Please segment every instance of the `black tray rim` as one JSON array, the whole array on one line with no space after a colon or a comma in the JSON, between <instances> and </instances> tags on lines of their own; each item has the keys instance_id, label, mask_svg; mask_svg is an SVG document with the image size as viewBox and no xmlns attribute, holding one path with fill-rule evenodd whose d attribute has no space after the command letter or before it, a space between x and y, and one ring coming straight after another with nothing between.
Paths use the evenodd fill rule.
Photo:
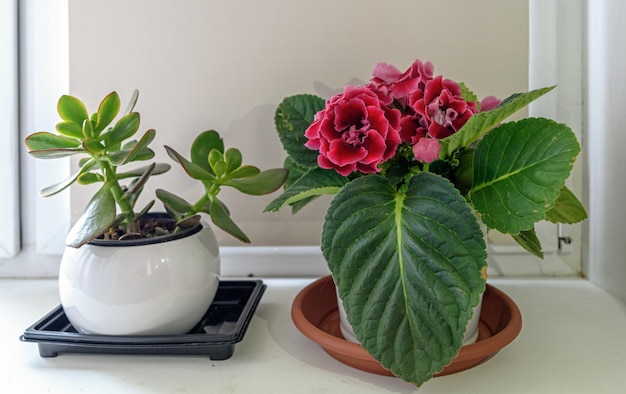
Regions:
<instances>
[{"instance_id":1,"label":"black tray rim","mask_svg":"<svg viewBox=\"0 0 626 394\"><path fill-rule=\"evenodd\" d=\"M64 313L62 307L59 305L26 329L19 339L24 342L33 342L78 347L82 346L99 348L108 347L121 349L129 347L134 348L144 348L149 349L161 347L163 348L193 346L205 347L231 345L239 342L243 339L254 314L267 287L262 280L246 280L220 279L220 285L253 284L252 292L235 325L239 329L231 335L222 335L195 333L189 334L156 336L152 335L116 336L37 330L36 327L47 321Z\"/></svg>"}]
</instances>

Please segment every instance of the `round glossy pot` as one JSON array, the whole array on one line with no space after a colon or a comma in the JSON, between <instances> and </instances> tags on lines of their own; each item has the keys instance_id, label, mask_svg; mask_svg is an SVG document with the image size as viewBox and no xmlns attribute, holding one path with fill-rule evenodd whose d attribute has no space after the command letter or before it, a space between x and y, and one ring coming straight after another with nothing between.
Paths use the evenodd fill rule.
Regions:
<instances>
[{"instance_id":1,"label":"round glossy pot","mask_svg":"<svg viewBox=\"0 0 626 394\"><path fill-rule=\"evenodd\" d=\"M115 335L177 335L186 333L198 323L213 301L219 282L220 261L218 244L210 226L199 225L180 233L148 239L125 241L98 241L85 245L78 249L67 247L62 258L59 276L59 288L61 303L68 318L78 332L88 334Z\"/></svg>"}]
</instances>

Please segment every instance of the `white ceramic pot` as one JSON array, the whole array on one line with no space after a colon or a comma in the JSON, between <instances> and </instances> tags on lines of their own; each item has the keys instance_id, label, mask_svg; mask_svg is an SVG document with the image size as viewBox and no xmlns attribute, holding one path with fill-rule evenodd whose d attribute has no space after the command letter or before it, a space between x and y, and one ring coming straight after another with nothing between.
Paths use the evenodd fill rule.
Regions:
<instances>
[{"instance_id":1,"label":"white ceramic pot","mask_svg":"<svg viewBox=\"0 0 626 394\"><path fill-rule=\"evenodd\" d=\"M463 345L467 345L475 343L477 340L479 332L479 321L482 304L482 300L483 294L481 294L479 304L474 308L472 317L469 321L464 336ZM340 319L340 329L344 338L349 341L355 343L360 343L356 337L352 327L348 321L346 313L341 300L337 294L338 307Z\"/></svg>"},{"instance_id":2,"label":"white ceramic pot","mask_svg":"<svg viewBox=\"0 0 626 394\"><path fill-rule=\"evenodd\" d=\"M218 244L211 228L205 225L193 231L174 234L174 238L159 242L160 236L151 240L138 240L134 246L101 246L89 244L78 249L67 247L62 258L59 276L59 287L61 303L68 318L78 332L89 334L116 335L171 335L184 334L200 321L212 302L219 284L220 261Z\"/></svg>"}]
</instances>

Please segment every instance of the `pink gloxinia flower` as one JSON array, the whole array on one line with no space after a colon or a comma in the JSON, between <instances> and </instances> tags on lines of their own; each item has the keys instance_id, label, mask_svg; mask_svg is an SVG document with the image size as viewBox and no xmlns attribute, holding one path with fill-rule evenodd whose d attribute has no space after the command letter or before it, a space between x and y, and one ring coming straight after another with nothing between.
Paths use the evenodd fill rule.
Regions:
<instances>
[{"instance_id":1,"label":"pink gloxinia flower","mask_svg":"<svg viewBox=\"0 0 626 394\"><path fill-rule=\"evenodd\" d=\"M420 60L415 60L409 68L403 73L398 70L395 66L385 63L380 63L376 65L373 71L373 77L370 82L386 87L391 97L398 100L404 100L414 91L424 89L425 83L433 78L434 67L431 62L422 63Z\"/></svg>"},{"instance_id":2,"label":"pink gloxinia flower","mask_svg":"<svg viewBox=\"0 0 626 394\"><path fill-rule=\"evenodd\" d=\"M431 163L438 159L439 154L441 150L441 145L437 139L429 138L420 138L417 142L412 148L415 158L420 161L424 163Z\"/></svg>"},{"instance_id":3,"label":"pink gloxinia flower","mask_svg":"<svg viewBox=\"0 0 626 394\"><path fill-rule=\"evenodd\" d=\"M480 106L480 112L488 111L493 109L497 107L500 104L501 100L494 96L487 96L481 101Z\"/></svg>"},{"instance_id":4,"label":"pink gloxinia flower","mask_svg":"<svg viewBox=\"0 0 626 394\"><path fill-rule=\"evenodd\" d=\"M359 171L363 173L376 173L380 171L378 165L386 161L394 155L401 140L399 134L400 110L388 108L377 94L367 87L356 87L348 85L344 88L344 92L333 97L328 101L324 109L316 114L314 120L305 132L305 136L308 140L304 145L310 149L319 150L318 164L321 168L334 169L342 175L346 176L355 171Z\"/></svg>"},{"instance_id":5,"label":"pink gloxinia flower","mask_svg":"<svg viewBox=\"0 0 626 394\"><path fill-rule=\"evenodd\" d=\"M427 82L424 91L418 91L411 95L409 99L409 105L414 109L416 113L422 116L426 119L428 134L431 138L442 139L458 131L476 111L476 107L474 102L468 102L461 98L461 90L458 84L451 80L442 78L441 75Z\"/></svg>"}]
</instances>

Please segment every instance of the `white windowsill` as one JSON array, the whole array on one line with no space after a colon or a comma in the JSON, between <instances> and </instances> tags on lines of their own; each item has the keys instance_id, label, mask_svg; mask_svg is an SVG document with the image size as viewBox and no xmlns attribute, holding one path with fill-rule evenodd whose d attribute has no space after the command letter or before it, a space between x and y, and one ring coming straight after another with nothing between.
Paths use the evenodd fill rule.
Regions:
<instances>
[{"instance_id":1,"label":"white windowsill","mask_svg":"<svg viewBox=\"0 0 626 394\"><path fill-rule=\"evenodd\" d=\"M29 326L58 304L56 280L0 280L0 308L3 312L3 323L0 327L2 354L0 358L0 392L23 393L146 393L201 392L224 393L412 393L414 388L398 379L369 374L348 367L336 361L297 331L290 320L290 305L295 296L311 279L266 279L267 290L242 342L236 345L234 356L224 361L212 361L205 357L185 356L84 355L62 354L55 358L40 358L35 344L19 342L18 336ZM491 283L504 291L515 300L523 315L523 328L518 338L489 361L468 371L431 380L420 389L419 393L619 393L626 384L626 376L623 372L626 365L626 305L584 279L568 278L564 279L492 279Z\"/></svg>"}]
</instances>

